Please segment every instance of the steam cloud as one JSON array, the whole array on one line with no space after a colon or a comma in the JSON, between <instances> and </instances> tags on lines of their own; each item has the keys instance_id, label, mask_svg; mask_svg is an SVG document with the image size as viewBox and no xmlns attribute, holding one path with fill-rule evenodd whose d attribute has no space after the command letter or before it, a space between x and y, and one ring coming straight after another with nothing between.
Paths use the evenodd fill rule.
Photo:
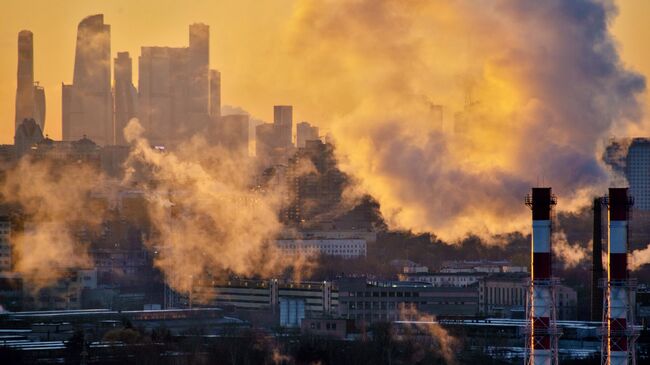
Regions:
<instances>
[{"instance_id":1,"label":"steam cloud","mask_svg":"<svg viewBox=\"0 0 650 365\"><path fill-rule=\"evenodd\" d=\"M382 213L392 227L434 232L443 239L454 240L470 232L485 236L530 228L521 199L534 184L551 185L559 198L558 209L573 210L588 203L591 196L604 190L608 182L607 172L599 162L604 138L615 130L638 124L640 108L636 97L646 88L643 76L623 68L607 26L616 12L613 2L589 0L567 1L502 0L478 3L471 1L393 1L389 0L323 1L300 1L291 26L292 77L287 82L310 82L311 88L301 88L296 103L323 116L334 139L343 169L358 179L363 189L380 201ZM434 104L444 105L442 125Z\"/></svg>"},{"instance_id":2,"label":"steam cloud","mask_svg":"<svg viewBox=\"0 0 650 365\"><path fill-rule=\"evenodd\" d=\"M641 268L641 267L650 263L650 244L644 249L634 250L631 254L630 266L630 270L637 270Z\"/></svg>"},{"instance_id":3,"label":"steam cloud","mask_svg":"<svg viewBox=\"0 0 650 365\"><path fill-rule=\"evenodd\" d=\"M448 331L438 324L434 316L420 312L414 309L400 309L400 320L409 321L412 327L419 332L423 332L429 336L419 341L430 341L427 350L432 350L440 354L444 359L446 364L456 364L455 352L459 346L458 339L449 334Z\"/></svg>"},{"instance_id":4,"label":"steam cloud","mask_svg":"<svg viewBox=\"0 0 650 365\"><path fill-rule=\"evenodd\" d=\"M103 185L97 183L97 172L85 165L66 165L58 164L54 161L41 161L23 158L13 170L8 172L5 181L0 187L0 192L7 203L19 205L25 218L24 229L14 233L11 241L14 255L15 270L23 274L26 280L36 289L49 285L65 274L66 270L81 267L92 267L92 262L87 253L87 246L80 241L76 230L82 229L93 230L98 229L105 214L106 206L101 204L94 204L92 194L102 192Z\"/></svg>"},{"instance_id":5,"label":"steam cloud","mask_svg":"<svg viewBox=\"0 0 650 365\"><path fill-rule=\"evenodd\" d=\"M142 138L143 130L136 119L132 119L125 129L126 140L134 147L127 163L127 171L134 171L137 164L146 166L155 184L148 184L144 189L148 202L149 215L158 236L146 242L154 252L159 252L154 264L164 272L166 281L174 289L187 293L191 291L197 280L205 278L205 272L217 276L227 271L240 275L271 275L289 266L298 267L300 272L306 262L285 260L273 243L280 226L277 213L281 195L272 191L266 191L262 194L253 190L254 167L247 159L219 147L210 147L202 138L194 138L175 152L160 153L151 147L146 139ZM129 186L137 182L137 177L131 174L124 179Z\"/></svg>"},{"instance_id":6,"label":"steam cloud","mask_svg":"<svg viewBox=\"0 0 650 365\"><path fill-rule=\"evenodd\" d=\"M552 247L554 255L562 261L565 268L572 268L576 267L589 258L589 254L588 249L582 246L579 242L572 244L568 241L564 231L553 232L553 243ZM588 247L592 247L591 243Z\"/></svg>"}]
</instances>

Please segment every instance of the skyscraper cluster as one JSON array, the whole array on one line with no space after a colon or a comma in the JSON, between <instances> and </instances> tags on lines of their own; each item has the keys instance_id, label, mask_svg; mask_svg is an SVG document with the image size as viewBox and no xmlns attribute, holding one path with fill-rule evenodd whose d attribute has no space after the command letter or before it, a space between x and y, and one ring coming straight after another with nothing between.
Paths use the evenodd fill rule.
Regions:
<instances>
[{"instance_id":1,"label":"skyscraper cluster","mask_svg":"<svg viewBox=\"0 0 650 365\"><path fill-rule=\"evenodd\" d=\"M187 47L143 46L137 61L139 76L136 87L133 80L133 60L129 52L120 52L111 60L111 26L105 23L102 13L85 17L78 25L72 84L62 84L62 135L64 141L75 141L87 138L102 147L127 145L123 131L132 118L137 118L144 129L145 136L152 145L172 148L198 134L203 136L212 144L219 144L232 151L248 156L250 116L245 113L221 115L221 72L210 68L209 43L209 25L198 23L189 25L189 43ZM37 143L44 130L45 122L45 91L33 81L33 34L27 30L19 32L15 131L24 152L29 151L29 144ZM307 141L318 139L319 128L306 122L298 123L296 144L293 139L293 107L289 105L275 105L273 123L263 123L256 127L256 154L264 164L285 164L297 148L305 147ZM35 121L21 129L21 124L28 119ZM34 131L34 123L40 130Z\"/></svg>"}]
</instances>

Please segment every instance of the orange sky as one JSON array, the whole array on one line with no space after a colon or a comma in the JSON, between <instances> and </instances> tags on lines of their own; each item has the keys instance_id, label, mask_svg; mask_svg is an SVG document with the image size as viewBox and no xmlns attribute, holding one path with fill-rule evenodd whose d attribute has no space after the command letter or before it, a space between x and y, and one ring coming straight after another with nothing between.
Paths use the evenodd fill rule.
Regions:
<instances>
[{"instance_id":1,"label":"orange sky","mask_svg":"<svg viewBox=\"0 0 650 365\"><path fill-rule=\"evenodd\" d=\"M203 21L211 26L211 66L222 71L222 104L240 105L257 117L271 120L273 104L292 104L291 96L300 90L292 90L283 80L289 70L278 72L271 66L288 57L280 46L283 41L285 28L294 9L294 0L249 0L227 1L203 0L180 1L166 0L115 0L111 1L91 0L68 0L62 1L40 0L14 0L3 6L3 20L0 25L0 143L13 143L13 134L16 75L17 34L22 29L29 29L34 33L35 77L46 88L47 108L47 121L45 133L56 139L61 137L61 82L70 83L72 76L76 28L79 21L86 16L97 13L105 13L105 22L111 25L111 50L114 57L118 51L130 51L134 64L134 81L137 87L137 62L140 46L153 45L186 46L188 41L188 24ZM619 1L620 14L612 26L613 31L619 41L622 57L628 65L646 75L650 75L650 29L647 25L650 2L643 0ZM295 120L310 120L320 125L319 112L301 109L301 105L295 105ZM304 87L310 87L306 79Z\"/></svg>"}]
</instances>

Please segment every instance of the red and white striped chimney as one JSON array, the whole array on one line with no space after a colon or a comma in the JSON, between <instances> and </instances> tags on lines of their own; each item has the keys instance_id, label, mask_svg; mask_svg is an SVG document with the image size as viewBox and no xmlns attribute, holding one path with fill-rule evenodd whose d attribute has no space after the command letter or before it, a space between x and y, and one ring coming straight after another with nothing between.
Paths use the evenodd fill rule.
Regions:
<instances>
[{"instance_id":1,"label":"red and white striped chimney","mask_svg":"<svg viewBox=\"0 0 650 365\"><path fill-rule=\"evenodd\" d=\"M621 365L628 364L629 358L628 345L628 324L629 292L627 264L628 240L628 220L631 202L627 188L610 188L608 200L609 210L609 220L608 283L606 323L607 346L608 364L615 365Z\"/></svg>"},{"instance_id":2,"label":"red and white striped chimney","mask_svg":"<svg viewBox=\"0 0 650 365\"><path fill-rule=\"evenodd\" d=\"M557 363L556 339L554 338L555 332L554 304L552 286L551 233L551 216L552 206L556 203L550 188L532 188L532 198L527 200L527 204L531 206L532 212L532 241L531 274L532 296L528 316L530 323L529 341L530 351L529 363L537 365L549 365Z\"/></svg>"}]
</instances>

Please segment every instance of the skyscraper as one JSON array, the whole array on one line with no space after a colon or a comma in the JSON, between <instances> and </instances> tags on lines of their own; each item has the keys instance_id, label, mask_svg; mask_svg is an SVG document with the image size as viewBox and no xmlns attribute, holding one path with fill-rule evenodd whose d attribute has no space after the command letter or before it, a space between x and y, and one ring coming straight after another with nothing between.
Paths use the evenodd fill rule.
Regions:
<instances>
[{"instance_id":1,"label":"skyscraper","mask_svg":"<svg viewBox=\"0 0 650 365\"><path fill-rule=\"evenodd\" d=\"M220 126L219 131L219 140L222 145L233 152L244 156L248 155L249 123L249 115L245 114L234 114L230 115L221 116L219 123Z\"/></svg>"},{"instance_id":2,"label":"skyscraper","mask_svg":"<svg viewBox=\"0 0 650 365\"><path fill-rule=\"evenodd\" d=\"M34 59L33 50L33 35L31 31L25 30L18 33L18 57L17 80L16 102L15 109L15 132L25 119L34 119L39 126L41 130L44 130L45 120L45 100L44 89L34 83L34 71L33 63Z\"/></svg>"},{"instance_id":3,"label":"skyscraper","mask_svg":"<svg viewBox=\"0 0 650 365\"><path fill-rule=\"evenodd\" d=\"M319 129L317 126L313 126L307 122L302 122L297 124L297 147L302 148L306 146L306 141L319 139Z\"/></svg>"},{"instance_id":4,"label":"skyscraper","mask_svg":"<svg viewBox=\"0 0 650 365\"><path fill-rule=\"evenodd\" d=\"M292 132L293 126L292 109L292 105L274 105L274 122L275 126L278 130L278 134L279 142L280 146L287 149L292 147Z\"/></svg>"},{"instance_id":5,"label":"skyscraper","mask_svg":"<svg viewBox=\"0 0 650 365\"><path fill-rule=\"evenodd\" d=\"M625 167L625 174L629 183L630 193L634 198L634 208L641 211L650 211L650 175L648 171L650 167L650 139L642 138L634 138L628 149Z\"/></svg>"},{"instance_id":6,"label":"skyscraper","mask_svg":"<svg viewBox=\"0 0 650 365\"><path fill-rule=\"evenodd\" d=\"M130 119L136 116L137 92L132 82L132 62L128 52L118 52L117 56L114 60L114 93L115 131L115 144L122 145L126 144L124 137L123 131Z\"/></svg>"},{"instance_id":7,"label":"skyscraper","mask_svg":"<svg viewBox=\"0 0 650 365\"><path fill-rule=\"evenodd\" d=\"M215 70L210 70L210 115L213 119L213 122L218 121L221 114L221 75L219 71Z\"/></svg>"},{"instance_id":8,"label":"skyscraper","mask_svg":"<svg viewBox=\"0 0 650 365\"><path fill-rule=\"evenodd\" d=\"M113 107L111 90L110 59L110 25L104 24L103 14L96 14L83 19L78 25L73 81L73 85L63 85L63 140L76 140L85 136L101 145L114 144Z\"/></svg>"},{"instance_id":9,"label":"skyscraper","mask_svg":"<svg viewBox=\"0 0 650 365\"><path fill-rule=\"evenodd\" d=\"M190 47L142 47L141 55L139 59L138 110L139 119L152 143L171 147L196 134L206 132L210 124L210 82L208 81L209 27L202 24L192 24L190 28Z\"/></svg>"},{"instance_id":10,"label":"skyscraper","mask_svg":"<svg viewBox=\"0 0 650 365\"><path fill-rule=\"evenodd\" d=\"M193 113L200 113L206 116L209 111L209 45L209 26L204 24L198 23L189 26L189 57L188 61L189 83L189 87L188 91L189 95L189 111Z\"/></svg>"},{"instance_id":11,"label":"skyscraper","mask_svg":"<svg viewBox=\"0 0 650 365\"><path fill-rule=\"evenodd\" d=\"M37 123L40 127L42 131L44 131L46 116L46 102L44 88L36 82L34 86L34 118Z\"/></svg>"}]
</instances>

